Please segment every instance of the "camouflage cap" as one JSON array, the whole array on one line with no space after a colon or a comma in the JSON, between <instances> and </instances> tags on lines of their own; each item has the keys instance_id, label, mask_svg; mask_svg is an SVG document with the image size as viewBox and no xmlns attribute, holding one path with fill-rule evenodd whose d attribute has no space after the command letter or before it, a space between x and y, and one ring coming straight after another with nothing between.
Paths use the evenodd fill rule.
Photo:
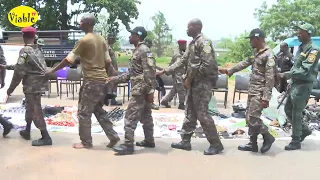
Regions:
<instances>
[{"instance_id":1,"label":"camouflage cap","mask_svg":"<svg viewBox=\"0 0 320 180\"><path fill-rule=\"evenodd\" d=\"M315 33L315 29L314 26L308 23L304 23L306 24L303 24L297 27L299 29L306 31L310 34L311 34L311 35Z\"/></svg>"},{"instance_id":2,"label":"camouflage cap","mask_svg":"<svg viewBox=\"0 0 320 180\"><path fill-rule=\"evenodd\" d=\"M44 40L42 39L38 39L37 42L38 45L40 45L44 46L45 44L44 45Z\"/></svg>"},{"instance_id":3,"label":"camouflage cap","mask_svg":"<svg viewBox=\"0 0 320 180\"><path fill-rule=\"evenodd\" d=\"M265 38L266 36L264 31L258 28L254 29L251 31L249 36L245 37L246 38L256 37L261 38Z\"/></svg>"}]
</instances>

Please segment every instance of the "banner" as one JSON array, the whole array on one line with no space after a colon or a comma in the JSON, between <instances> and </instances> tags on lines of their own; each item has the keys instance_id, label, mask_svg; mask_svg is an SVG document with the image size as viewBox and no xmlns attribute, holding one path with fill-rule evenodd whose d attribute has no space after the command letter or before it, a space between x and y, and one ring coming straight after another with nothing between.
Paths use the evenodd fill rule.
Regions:
<instances>
[{"instance_id":1,"label":"banner","mask_svg":"<svg viewBox=\"0 0 320 180\"><path fill-rule=\"evenodd\" d=\"M25 46L11 45L1 45L2 49L3 49L5 58L7 63L7 65L12 65L17 63L17 58L18 60L20 50ZM9 87L11 83L14 71L12 70L7 70L6 72L5 83L5 87L1 89L0 90L0 103L6 103L7 101L7 90Z\"/></svg>"}]
</instances>

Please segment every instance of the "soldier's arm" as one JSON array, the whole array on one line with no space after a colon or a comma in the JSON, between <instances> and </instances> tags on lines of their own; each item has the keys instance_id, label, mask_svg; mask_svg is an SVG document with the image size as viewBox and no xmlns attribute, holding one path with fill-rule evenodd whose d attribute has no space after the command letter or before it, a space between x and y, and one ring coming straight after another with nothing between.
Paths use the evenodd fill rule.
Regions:
<instances>
[{"instance_id":1,"label":"soldier's arm","mask_svg":"<svg viewBox=\"0 0 320 180\"><path fill-rule=\"evenodd\" d=\"M6 60L4 54L4 52L1 46L0 47L0 64L3 65L4 68L6 68ZM4 82L6 74L6 69L0 69L0 73L1 81Z\"/></svg>"},{"instance_id":2,"label":"soldier's arm","mask_svg":"<svg viewBox=\"0 0 320 180\"><path fill-rule=\"evenodd\" d=\"M189 58L189 46L185 52L184 52L183 56L175 61L175 63L171 64L169 67L164 69L164 70L167 75L170 74L174 73L175 70L184 66L186 66L188 58Z\"/></svg>"},{"instance_id":3,"label":"soldier's arm","mask_svg":"<svg viewBox=\"0 0 320 180\"><path fill-rule=\"evenodd\" d=\"M156 71L155 67L156 65L155 60L152 54L148 51L141 53L141 61L143 70L143 74L144 82L146 85L146 90L148 93L149 94L154 93L154 91L156 87Z\"/></svg>"},{"instance_id":4,"label":"soldier's arm","mask_svg":"<svg viewBox=\"0 0 320 180\"><path fill-rule=\"evenodd\" d=\"M28 54L22 49L19 54L20 54L19 59L18 57L17 64L15 66L13 77L9 88L8 89L8 93L11 94L20 83L23 78L27 75L27 62L26 62Z\"/></svg>"},{"instance_id":5,"label":"soldier's arm","mask_svg":"<svg viewBox=\"0 0 320 180\"><path fill-rule=\"evenodd\" d=\"M123 83L125 83L129 81L130 79L130 72L128 72L130 71L126 72L120 75L116 76L113 77L113 81L112 82L116 84Z\"/></svg>"},{"instance_id":6,"label":"soldier's arm","mask_svg":"<svg viewBox=\"0 0 320 180\"><path fill-rule=\"evenodd\" d=\"M306 76L309 72L311 68L314 64L318 63L318 62L320 55L319 50L315 49L313 49L308 55L304 61L302 62L301 67L297 69L293 69L292 72L292 78L297 79L303 80L307 80L306 77Z\"/></svg>"},{"instance_id":7,"label":"soldier's arm","mask_svg":"<svg viewBox=\"0 0 320 180\"><path fill-rule=\"evenodd\" d=\"M181 57L182 59L181 55L174 55L172 58L170 64L169 62L169 66L170 66L176 62L179 61L181 61ZM171 75L175 73L175 71L169 71L171 72L166 72L166 75ZM164 69L159 69L162 70Z\"/></svg>"},{"instance_id":8,"label":"soldier's arm","mask_svg":"<svg viewBox=\"0 0 320 180\"><path fill-rule=\"evenodd\" d=\"M240 71L248 67L252 64L252 59L254 59L253 55L252 57L249 57L245 60L240 62L235 66L232 68L228 70L228 75L231 76L235 73Z\"/></svg>"},{"instance_id":9,"label":"soldier's arm","mask_svg":"<svg viewBox=\"0 0 320 180\"><path fill-rule=\"evenodd\" d=\"M265 79L266 81L265 86L263 90L263 93L262 100L270 102L269 101L271 100L272 90L274 86L275 82L275 62L273 54L270 54L270 55L267 60L266 66Z\"/></svg>"}]
</instances>

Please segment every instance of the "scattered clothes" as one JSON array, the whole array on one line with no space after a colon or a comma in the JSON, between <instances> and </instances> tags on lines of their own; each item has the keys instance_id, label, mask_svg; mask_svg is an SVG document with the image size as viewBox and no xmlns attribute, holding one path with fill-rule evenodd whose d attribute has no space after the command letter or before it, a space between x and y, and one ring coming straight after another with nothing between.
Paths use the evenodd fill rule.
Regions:
<instances>
[{"instance_id":1,"label":"scattered clothes","mask_svg":"<svg viewBox=\"0 0 320 180\"><path fill-rule=\"evenodd\" d=\"M209 100L208 109L209 115L214 116L219 116L221 118L228 118L228 116L227 116L223 114L222 114L218 111L217 104L215 97L216 96L212 96L210 102Z\"/></svg>"},{"instance_id":2,"label":"scattered clothes","mask_svg":"<svg viewBox=\"0 0 320 180\"><path fill-rule=\"evenodd\" d=\"M117 107L115 108L109 112L108 112L107 116L111 122L116 122L122 120L123 116L124 116L125 110L120 108L121 107Z\"/></svg>"},{"instance_id":3,"label":"scattered clothes","mask_svg":"<svg viewBox=\"0 0 320 180\"><path fill-rule=\"evenodd\" d=\"M302 123L307 125L309 126L311 130L315 130L320 131L320 114L319 112L315 112L309 111L306 109L304 109L302 113L303 115Z\"/></svg>"},{"instance_id":4,"label":"scattered clothes","mask_svg":"<svg viewBox=\"0 0 320 180\"><path fill-rule=\"evenodd\" d=\"M245 118L246 109L242 103L236 103L232 106L233 110L233 113L231 115L232 117L239 118Z\"/></svg>"},{"instance_id":5,"label":"scattered clothes","mask_svg":"<svg viewBox=\"0 0 320 180\"><path fill-rule=\"evenodd\" d=\"M245 131L241 129L238 129L231 134L232 135L234 136L235 135L240 135L245 134Z\"/></svg>"},{"instance_id":6,"label":"scattered clothes","mask_svg":"<svg viewBox=\"0 0 320 180\"><path fill-rule=\"evenodd\" d=\"M62 112L64 109L64 107L59 107L61 106L54 107L46 106L43 108L43 112L45 116L45 117L49 117L50 116L55 115Z\"/></svg>"}]
</instances>

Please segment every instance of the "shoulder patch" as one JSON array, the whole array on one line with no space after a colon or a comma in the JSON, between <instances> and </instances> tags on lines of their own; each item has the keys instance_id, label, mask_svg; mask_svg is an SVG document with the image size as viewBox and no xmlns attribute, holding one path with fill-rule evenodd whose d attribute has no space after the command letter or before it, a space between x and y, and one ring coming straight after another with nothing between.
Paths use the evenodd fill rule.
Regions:
<instances>
[{"instance_id":1,"label":"shoulder patch","mask_svg":"<svg viewBox=\"0 0 320 180\"><path fill-rule=\"evenodd\" d=\"M211 53L211 49L212 50L210 42L208 40L204 40L203 43L203 51L208 54L209 53Z\"/></svg>"},{"instance_id":2,"label":"shoulder patch","mask_svg":"<svg viewBox=\"0 0 320 180\"><path fill-rule=\"evenodd\" d=\"M27 58L28 54L26 52L22 52L21 54L20 52L20 57L25 58Z\"/></svg>"},{"instance_id":3,"label":"shoulder patch","mask_svg":"<svg viewBox=\"0 0 320 180\"><path fill-rule=\"evenodd\" d=\"M274 56L271 52L268 56L267 64L269 67L273 67L275 64Z\"/></svg>"},{"instance_id":4,"label":"shoulder patch","mask_svg":"<svg viewBox=\"0 0 320 180\"><path fill-rule=\"evenodd\" d=\"M148 58L153 57L153 55L150 51L148 54L147 52L147 57L150 57Z\"/></svg>"},{"instance_id":5,"label":"shoulder patch","mask_svg":"<svg viewBox=\"0 0 320 180\"><path fill-rule=\"evenodd\" d=\"M316 59L318 52L318 50L312 50L309 54L307 58L307 60L309 63L313 63Z\"/></svg>"},{"instance_id":6,"label":"shoulder patch","mask_svg":"<svg viewBox=\"0 0 320 180\"><path fill-rule=\"evenodd\" d=\"M203 43L203 45L211 44L206 40L204 40Z\"/></svg>"}]
</instances>

